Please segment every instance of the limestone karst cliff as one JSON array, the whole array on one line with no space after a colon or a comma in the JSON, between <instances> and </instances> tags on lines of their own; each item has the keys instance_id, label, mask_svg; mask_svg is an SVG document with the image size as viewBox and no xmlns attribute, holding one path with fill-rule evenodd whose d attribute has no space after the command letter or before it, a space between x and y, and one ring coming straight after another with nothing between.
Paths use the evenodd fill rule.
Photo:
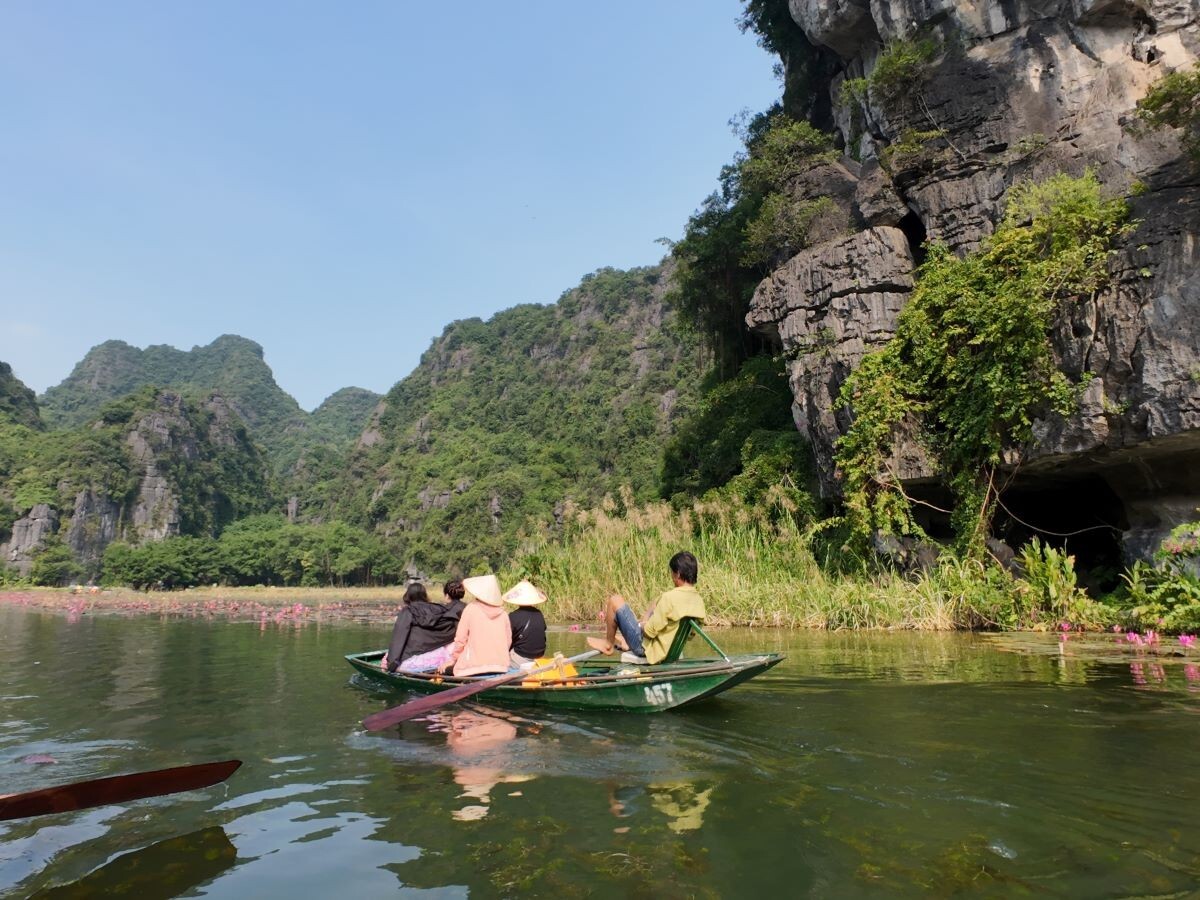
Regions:
<instances>
[{"instance_id":1,"label":"limestone karst cliff","mask_svg":"<svg viewBox=\"0 0 1200 900\"><path fill-rule=\"evenodd\" d=\"M1200 225L1200 181L1171 132L1144 133L1130 127L1136 103L1163 73L1195 64L1200 48L1200 1L1191 0L791 0L788 11L804 34L785 60L791 68L805 67L804 96L787 98L789 109L801 109L819 126L836 131L854 191L846 206L853 229L804 249L773 272L758 288L747 321L788 355L797 426L813 443L825 496L837 496L833 444L848 425L847 412L833 409L841 384L865 353L886 343L911 290L924 239L941 241L960 253L974 248L1002 216L1007 190L1018 181L1093 169L1111 194L1129 196L1136 228L1112 258L1110 287L1073 305L1055 333L1056 361L1070 377L1093 373L1074 416L1038 423L1035 444L1012 457L1011 506L1040 509L1043 523L1063 531L1100 520L1119 529L1126 557L1145 555L1174 524L1194 517L1200 502L1200 280L1195 273ZM921 43L929 57L918 79L862 90L897 42ZM900 473L917 492L934 476L919 447L908 444L897 453ZM844 174L827 194L844 198Z\"/></svg>"},{"instance_id":2,"label":"limestone karst cliff","mask_svg":"<svg viewBox=\"0 0 1200 900\"><path fill-rule=\"evenodd\" d=\"M262 510L268 499L266 462L247 434L246 428L223 397L216 393L201 402L190 401L171 391L147 389L107 407L94 421L75 431L42 435L43 447L29 447L29 458L12 461L13 477L0 479L0 498L17 515L0 544L0 563L28 577L38 554L54 543L62 542L87 575L94 575L106 547L116 539L136 544L176 535L211 535L240 516Z\"/></svg>"}]
</instances>

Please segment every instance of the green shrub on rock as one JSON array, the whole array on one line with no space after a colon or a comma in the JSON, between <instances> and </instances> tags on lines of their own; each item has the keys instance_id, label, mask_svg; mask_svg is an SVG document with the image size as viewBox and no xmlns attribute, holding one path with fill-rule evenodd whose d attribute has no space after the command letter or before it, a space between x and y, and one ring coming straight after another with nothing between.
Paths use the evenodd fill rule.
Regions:
<instances>
[{"instance_id":1,"label":"green shrub on rock","mask_svg":"<svg viewBox=\"0 0 1200 900\"><path fill-rule=\"evenodd\" d=\"M847 515L860 540L879 529L909 533L917 532L910 502L888 462L901 433L914 436L926 447L956 499L953 523L963 551L979 554L990 523L996 492L995 475L1005 451L1017 451L1032 438L1034 421L1043 416L1071 412L1078 389L1057 367L1050 336L1064 303L1100 290L1108 279L1108 259L1114 241L1125 232L1126 206L1122 200L1104 198L1097 178L1091 172L1079 178L1062 175L1012 188L1004 220L978 250L960 258L940 244L931 245L910 300L898 318L895 336L883 349L867 356L843 386L838 403L853 410L854 422L837 444L837 470L843 481Z\"/></svg>"}]
</instances>

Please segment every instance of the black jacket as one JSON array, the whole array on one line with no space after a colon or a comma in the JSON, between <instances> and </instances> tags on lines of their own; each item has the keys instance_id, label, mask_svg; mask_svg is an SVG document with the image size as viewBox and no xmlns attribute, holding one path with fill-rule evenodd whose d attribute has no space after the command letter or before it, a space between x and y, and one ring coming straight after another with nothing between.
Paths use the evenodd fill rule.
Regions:
<instances>
[{"instance_id":1,"label":"black jacket","mask_svg":"<svg viewBox=\"0 0 1200 900\"><path fill-rule=\"evenodd\" d=\"M416 601L405 605L399 612L394 626L387 654L389 671L394 672L402 662L412 657L446 645L453 641L458 622L465 604L458 600L446 605L429 602Z\"/></svg>"},{"instance_id":2,"label":"black jacket","mask_svg":"<svg viewBox=\"0 0 1200 900\"><path fill-rule=\"evenodd\" d=\"M510 620L512 631L512 650L526 659L535 659L545 655L547 644L545 619L540 610L522 606L510 614Z\"/></svg>"}]
</instances>

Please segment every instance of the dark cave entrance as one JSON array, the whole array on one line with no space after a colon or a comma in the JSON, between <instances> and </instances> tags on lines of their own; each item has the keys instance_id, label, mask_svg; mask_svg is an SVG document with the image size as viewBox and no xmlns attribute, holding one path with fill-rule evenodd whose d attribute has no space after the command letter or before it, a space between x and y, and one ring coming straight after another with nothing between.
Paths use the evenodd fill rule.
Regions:
<instances>
[{"instance_id":1,"label":"dark cave entrance","mask_svg":"<svg viewBox=\"0 0 1200 900\"><path fill-rule=\"evenodd\" d=\"M925 244L927 237L927 231L923 222L916 212L911 209L901 220L897 226L905 235L916 266L920 266L925 261L927 254Z\"/></svg>"},{"instance_id":2,"label":"dark cave entrance","mask_svg":"<svg viewBox=\"0 0 1200 900\"><path fill-rule=\"evenodd\" d=\"M1104 479L1095 474L1067 479L1038 479L1013 485L1002 494L993 525L993 534L1017 550L1035 537L1074 556L1080 583L1094 593L1111 590L1118 585L1118 573L1123 569L1122 534L1129 526L1124 504Z\"/></svg>"}]
</instances>

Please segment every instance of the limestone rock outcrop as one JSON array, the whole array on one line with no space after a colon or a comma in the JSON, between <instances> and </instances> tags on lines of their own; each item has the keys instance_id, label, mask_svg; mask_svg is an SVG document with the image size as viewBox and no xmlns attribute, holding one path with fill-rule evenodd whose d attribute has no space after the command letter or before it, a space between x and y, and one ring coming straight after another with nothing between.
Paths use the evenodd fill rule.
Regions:
<instances>
[{"instance_id":1,"label":"limestone rock outcrop","mask_svg":"<svg viewBox=\"0 0 1200 900\"><path fill-rule=\"evenodd\" d=\"M59 518L57 511L47 504L41 503L33 506L28 513L15 521L12 526L10 540L0 545L0 562L14 569L23 577L27 577L32 569L34 558L38 551L44 548L47 540L58 532Z\"/></svg>"},{"instance_id":2,"label":"limestone rock outcrop","mask_svg":"<svg viewBox=\"0 0 1200 900\"><path fill-rule=\"evenodd\" d=\"M105 550L115 539L140 544L182 534L210 535L240 514L260 511L268 501L266 461L248 437L245 426L222 396L216 393L201 401L188 400L173 391L160 390L127 400L125 409L112 409L86 427L87 438L68 451L60 467L48 470L43 488L58 498L53 502L36 504L13 523L8 541L0 545L0 563L28 576L38 553L51 541L61 541L89 576L96 573Z\"/></svg>"},{"instance_id":3,"label":"limestone rock outcrop","mask_svg":"<svg viewBox=\"0 0 1200 900\"><path fill-rule=\"evenodd\" d=\"M847 155L862 161L852 202L860 232L812 246L778 268L758 287L748 319L789 357L796 422L815 447L823 494L838 495L832 448L849 421L832 407L842 382L865 352L886 342L910 290L922 240L933 239L963 253L977 246L1001 218L1008 189L1018 181L1093 169L1112 194L1128 195L1137 226L1113 258L1111 287L1070 307L1054 337L1060 365L1070 375L1092 374L1077 416L1038 423L1036 447L1011 461L1022 490L1056 489L1073 482L1097 484L1114 499L1106 523L1123 532L1126 556L1144 555L1176 522L1195 517L1200 501L1200 277L1195 277L1200 233L1200 177L1182 157L1177 136L1129 128L1136 103L1164 73L1193 65L1200 53L1200 0L790 0L789 10L832 75L815 88L828 93L829 121ZM870 77L889 41L929 38L937 48L927 73L888 98L873 90L861 108L841 91L845 79ZM933 476L918 446L900 448L899 470L913 484Z\"/></svg>"}]
</instances>

